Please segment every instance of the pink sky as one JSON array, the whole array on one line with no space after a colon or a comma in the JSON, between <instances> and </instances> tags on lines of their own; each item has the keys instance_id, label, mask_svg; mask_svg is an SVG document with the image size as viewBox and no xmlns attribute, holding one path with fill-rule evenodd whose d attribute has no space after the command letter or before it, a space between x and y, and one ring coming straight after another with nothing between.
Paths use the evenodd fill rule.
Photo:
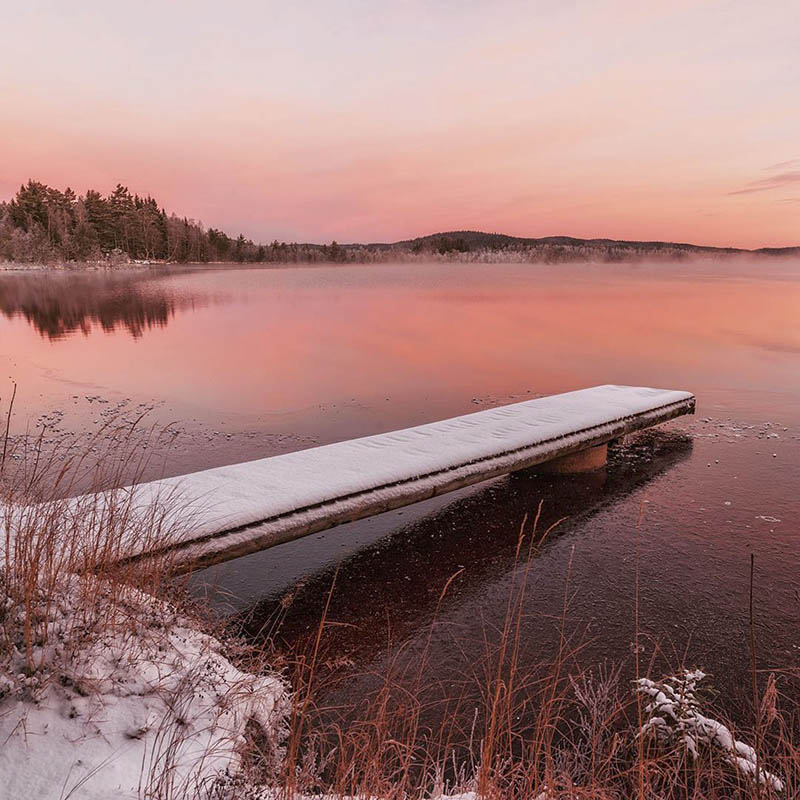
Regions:
<instances>
[{"instance_id":1,"label":"pink sky","mask_svg":"<svg viewBox=\"0 0 800 800\"><path fill-rule=\"evenodd\" d=\"M61 187L110 189L120 181L136 192L154 194L166 208L256 240L387 241L448 229L469 228L532 236L561 235L673 240L748 247L800 244L800 7L798 0L592 0L492 0L313 0L282 2L184 0L121 2L31 0L5 12L0 38L6 69L0 71L0 197L7 198L30 177Z\"/></svg>"}]
</instances>

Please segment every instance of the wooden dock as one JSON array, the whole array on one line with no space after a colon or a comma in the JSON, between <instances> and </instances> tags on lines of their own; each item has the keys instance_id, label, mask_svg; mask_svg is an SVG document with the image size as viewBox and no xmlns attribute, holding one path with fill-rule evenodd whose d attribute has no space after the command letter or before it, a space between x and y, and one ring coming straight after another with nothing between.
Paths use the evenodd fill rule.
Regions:
<instances>
[{"instance_id":1,"label":"wooden dock","mask_svg":"<svg viewBox=\"0 0 800 800\"><path fill-rule=\"evenodd\" d=\"M607 442L695 410L695 398L690 392L621 386L600 386L495 408L424 425L137 485L130 488L134 507L144 512L168 498L173 526L182 532L167 549L175 572L190 571L251 553L349 522L408 505L502 475L546 464L560 472L600 467L604 461ZM132 544L129 561L158 554Z\"/></svg>"}]
</instances>

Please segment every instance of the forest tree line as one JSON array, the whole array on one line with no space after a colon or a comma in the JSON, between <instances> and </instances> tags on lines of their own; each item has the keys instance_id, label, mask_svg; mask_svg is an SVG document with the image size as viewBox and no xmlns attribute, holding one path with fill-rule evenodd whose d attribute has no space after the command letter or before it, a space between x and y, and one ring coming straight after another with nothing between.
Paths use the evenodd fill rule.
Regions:
<instances>
[{"instance_id":1,"label":"forest tree line","mask_svg":"<svg viewBox=\"0 0 800 800\"><path fill-rule=\"evenodd\" d=\"M107 197L92 189L80 196L69 188L62 191L30 179L9 202L0 202L0 261L23 263L91 262L96 261L243 262L348 261L346 250L335 243L328 245L305 245L275 241L269 245L257 244L242 235L234 238L215 228L206 228L196 221L166 212L153 197L133 194L120 183Z\"/></svg>"}]
</instances>

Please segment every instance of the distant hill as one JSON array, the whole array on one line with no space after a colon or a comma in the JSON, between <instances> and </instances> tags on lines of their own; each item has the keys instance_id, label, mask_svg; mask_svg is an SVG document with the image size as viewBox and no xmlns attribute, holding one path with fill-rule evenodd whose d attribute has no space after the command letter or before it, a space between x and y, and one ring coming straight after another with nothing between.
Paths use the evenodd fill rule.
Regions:
<instances>
[{"instance_id":1,"label":"distant hill","mask_svg":"<svg viewBox=\"0 0 800 800\"><path fill-rule=\"evenodd\" d=\"M617 240L604 238L587 239L565 236L553 236L533 238L511 236L506 234L464 230L458 230L432 234L391 243L342 245L348 256L345 260L426 260L473 261L489 263L518 262L548 263L595 262L618 262L652 260L683 260L694 257L723 258L749 255L780 256L800 256L800 247L766 248L751 250L729 247L712 247L680 242Z\"/></svg>"},{"instance_id":2,"label":"distant hill","mask_svg":"<svg viewBox=\"0 0 800 800\"><path fill-rule=\"evenodd\" d=\"M760 248L751 252L764 255L787 256L800 256L800 246L793 247L773 248Z\"/></svg>"},{"instance_id":3,"label":"distant hill","mask_svg":"<svg viewBox=\"0 0 800 800\"><path fill-rule=\"evenodd\" d=\"M756 253L768 255L800 255L800 247L764 248L749 250L739 248L706 246L680 242L622 240L603 238L586 239L567 236L552 236L533 238L512 236L506 234L464 230L442 232L382 245L367 245L371 247L402 248L417 251L427 249L461 250L468 251L479 249L500 250L507 248L533 248L551 246L565 246L575 248L610 249L659 252L666 251L683 251L687 253L708 254L739 254Z\"/></svg>"}]
</instances>

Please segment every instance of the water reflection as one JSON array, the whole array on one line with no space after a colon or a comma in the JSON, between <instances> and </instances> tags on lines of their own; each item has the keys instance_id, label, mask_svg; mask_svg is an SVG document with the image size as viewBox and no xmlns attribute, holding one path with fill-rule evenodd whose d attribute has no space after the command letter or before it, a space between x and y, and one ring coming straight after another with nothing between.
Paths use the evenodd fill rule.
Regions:
<instances>
[{"instance_id":1,"label":"water reflection","mask_svg":"<svg viewBox=\"0 0 800 800\"><path fill-rule=\"evenodd\" d=\"M193 308L208 303L208 296L194 293L189 295L172 293L166 283L155 282L153 272L118 273L52 273L5 276L0 280L0 311L7 318L23 317L44 337L52 341L61 340L78 331L87 337L97 324L105 333L123 329L137 340L149 329L166 327L178 310Z\"/></svg>"},{"instance_id":2,"label":"water reflection","mask_svg":"<svg viewBox=\"0 0 800 800\"><path fill-rule=\"evenodd\" d=\"M438 606L442 589L452 576L459 573L447 592L445 606L458 606L481 594L486 587L514 570L519 533L523 519L533 520L542 501L538 530L540 535L562 520L548 536L548 541L585 526L588 519L622 500L690 456L693 440L685 434L656 430L641 435L625 447L611 451L609 468L582 475L557 477L532 471L494 482L409 525L396 525L392 535L344 560L336 569L326 568L301 580L291 592L263 599L233 619L253 641L270 634L279 647L289 652L304 649L306 637L315 636L336 571L335 589L330 598L328 617L338 623L325 630L324 646L337 662L345 658L364 665L385 647L388 640L403 641L418 634L428 624ZM342 530L331 535L348 535Z\"/></svg>"}]
</instances>

